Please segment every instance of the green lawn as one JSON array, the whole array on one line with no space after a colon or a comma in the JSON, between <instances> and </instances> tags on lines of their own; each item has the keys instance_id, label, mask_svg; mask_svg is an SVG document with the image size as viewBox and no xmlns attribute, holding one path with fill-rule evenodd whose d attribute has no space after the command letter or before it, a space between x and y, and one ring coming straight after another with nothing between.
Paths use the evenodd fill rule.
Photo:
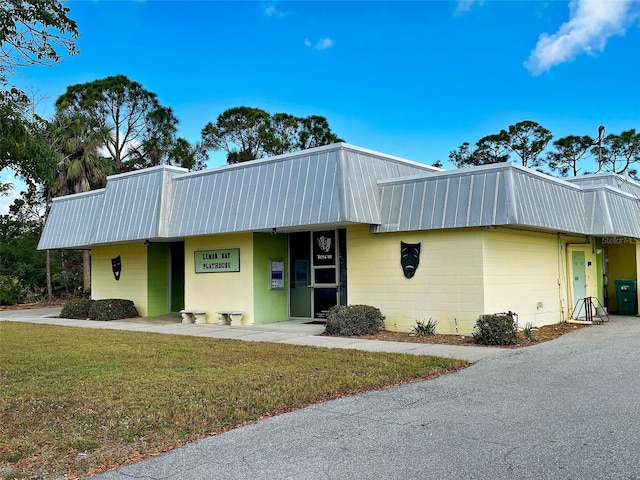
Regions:
<instances>
[{"instance_id":1,"label":"green lawn","mask_svg":"<svg viewBox=\"0 0 640 480\"><path fill-rule=\"evenodd\" d=\"M434 357L357 351L131 332L109 331L7 322L0 323L0 478L59 478L66 473L72 477L128 463L152 454L271 415L277 414L318 402L416 379L429 377L465 367L466 362Z\"/></svg>"}]
</instances>

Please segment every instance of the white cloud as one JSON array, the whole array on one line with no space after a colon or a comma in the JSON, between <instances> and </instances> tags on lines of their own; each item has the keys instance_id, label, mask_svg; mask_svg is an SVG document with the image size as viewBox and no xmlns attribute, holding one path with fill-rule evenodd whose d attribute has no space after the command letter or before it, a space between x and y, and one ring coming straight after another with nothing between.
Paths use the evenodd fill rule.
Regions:
<instances>
[{"instance_id":1,"label":"white cloud","mask_svg":"<svg viewBox=\"0 0 640 480\"><path fill-rule=\"evenodd\" d=\"M632 5L640 0L571 0L569 5L570 11L570 19L560 27L558 31L550 36L546 33L541 35L535 48L524 66L535 75L541 74L556 65L572 60L581 53L590 53L603 50L610 36L625 34L625 28L638 18L630 12Z\"/></svg>"},{"instance_id":2,"label":"white cloud","mask_svg":"<svg viewBox=\"0 0 640 480\"><path fill-rule=\"evenodd\" d=\"M484 0L458 0L458 1L456 9L456 14L463 14L469 11L473 5L473 4L477 4L482 5L484 2Z\"/></svg>"},{"instance_id":3,"label":"white cloud","mask_svg":"<svg viewBox=\"0 0 640 480\"><path fill-rule=\"evenodd\" d=\"M279 9L276 4L277 3L268 3L270 4L266 4L263 11L266 16L271 16L280 17L284 16L284 12Z\"/></svg>"},{"instance_id":4,"label":"white cloud","mask_svg":"<svg viewBox=\"0 0 640 480\"><path fill-rule=\"evenodd\" d=\"M309 39L305 39L304 43L306 47L313 48L319 51L325 50L332 47L333 45L333 40L329 37L324 37L326 38L322 38L315 43L315 46Z\"/></svg>"},{"instance_id":5,"label":"white cloud","mask_svg":"<svg viewBox=\"0 0 640 480\"><path fill-rule=\"evenodd\" d=\"M327 38L320 39L317 44L316 47L317 50L324 50L329 48L333 46L333 42L331 38L329 37L325 37Z\"/></svg>"}]
</instances>

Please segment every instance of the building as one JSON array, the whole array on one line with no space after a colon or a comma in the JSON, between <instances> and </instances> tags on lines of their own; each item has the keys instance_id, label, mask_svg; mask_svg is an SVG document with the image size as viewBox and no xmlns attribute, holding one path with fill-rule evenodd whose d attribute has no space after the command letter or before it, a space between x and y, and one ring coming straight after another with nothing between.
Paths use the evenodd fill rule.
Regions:
<instances>
[{"instance_id":1,"label":"building","mask_svg":"<svg viewBox=\"0 0 640 480\"><path fill-rule=\"evenodd\" d=\"M595 297L612 312L619 310L614 280L638 279L637 240L640 236L640 185L614 174L598 174L561 180L509 163L447 171L342 143L195 173L167 165L108 177L106 189L54 199L38 249L92 249L92 298L123 298L133 300L142 316L153 316L184 309L205 311L208 319L215 319L218 311L244 311L243 324L276 322L294 318L321 319L334 304L369 304L382 309L388 329L407 331L418 320L439 320L438 333L470 332L480 314L516 311L520 324L547 325L568 319L580 298ZM635 313L638 293L633 293L633 307Z\"/></svg>"}]
</instances>

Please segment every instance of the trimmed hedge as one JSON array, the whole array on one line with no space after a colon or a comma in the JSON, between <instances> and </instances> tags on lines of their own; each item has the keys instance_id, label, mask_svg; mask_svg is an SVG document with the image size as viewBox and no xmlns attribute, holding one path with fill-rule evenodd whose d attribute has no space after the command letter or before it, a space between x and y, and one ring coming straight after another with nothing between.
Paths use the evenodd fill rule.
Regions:
<instances>
[{"instance_id":1,"label":"trimmed hedge","mask_svg":"<svg viewBox=\"0 0 640 480\"><path fill-rule=\"evenodd\" d=\"M372 334L384 330L384 317L378 308L367 305L352 305L348 306L338 305L331 308L328 313L325 331L326 334L336 336L351 336Z\"/></svg>"},{"instance_id":2,"label":"trimmed hedge","mask_svg":"<svg viewBox=\"0 0 640 480\"><path fill-rule=\"evenodd\" d=\"M138 317L139 315L133 302L129 300L118 299L93 300L85 298L80 298L69 301L65 304L60 315L61 318L79 319L86 319L102 321L117 320L121 319Z\"/></svg>"},{"instance_id":3,"label":"trimmed hedge","mask_svg":"<svg viewBox=\"0 0 640 480\"><path fill-rule=\"evenodd\" d=\"M121 299L104 299L100 300L93 300L89 312L89 319L94 320L103 321L116 320L128 318L138 317L139 315L133 301Z\"/></svg>"},{"instance_id":4,"label":"trimmed hedge","mask_svg":"<svg viewBox=\"0 0 640 480\"><path fill-rule=\"evenodd\" d=\"M517 325L514 319L515 313L510 312L485 315L481 315L477 321L472 334L474 343L488 345L513 345L518 342L517 329Z\"/></svg>"},{"instance_id":5,"label":"trimmed hedge","mask_svg":"<svg viewBox=\"0 0 640 480\"><path fill-rule=\"evenodd\" d=\"M76 319L85 319L89 318L89 311L92 303L92 299L83 298L68 301L64 306L61 312L60 316L61 318Z\"/></svg>"}]
</instances>

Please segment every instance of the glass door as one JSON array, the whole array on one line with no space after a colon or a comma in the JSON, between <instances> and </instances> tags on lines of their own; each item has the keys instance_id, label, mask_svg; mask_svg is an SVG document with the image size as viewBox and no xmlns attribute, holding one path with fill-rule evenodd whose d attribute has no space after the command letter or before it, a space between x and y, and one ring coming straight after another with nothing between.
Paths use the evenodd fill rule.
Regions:
<instances>
[{"instance_id":1,"label":"glass door","mask_svg":"<svg viewBox=\"0 0 640 480\"><path fill-rule=\"evenodd\" d=\"M289 235L290 275L290 317L295 318L326 319L328 310L339 303L346 303L346 237L345 230L323 230L325 231L293 233Z\"/></svg>"},{"instance_id":2,"label":"glass door","mask_svg":"<svg viewBox=\"0 0 640 480\"><path fill-rule=\"evenodd\" d=\"M311 254L309 246L310 244L310 232L302 232L289 234L290 277L290 316L294 318L311 318L312 314L312 297L313 289L311 281Z\"/></svg>"},{"instance_id":3,"label":"glass door","mask_svg":"<svg viewBox=\"0 0 640 480\"><path fill-rule=\"evenodd\" d=\"M326 231L312 232L312 244L313 256L312 260L313 268L313 283L314 297L313 308L314 318L321 319L326 319L327 315L329 309L338 304L337 261L337 255L336 230L330 230Z\"/></svg>"}]
</instances>

